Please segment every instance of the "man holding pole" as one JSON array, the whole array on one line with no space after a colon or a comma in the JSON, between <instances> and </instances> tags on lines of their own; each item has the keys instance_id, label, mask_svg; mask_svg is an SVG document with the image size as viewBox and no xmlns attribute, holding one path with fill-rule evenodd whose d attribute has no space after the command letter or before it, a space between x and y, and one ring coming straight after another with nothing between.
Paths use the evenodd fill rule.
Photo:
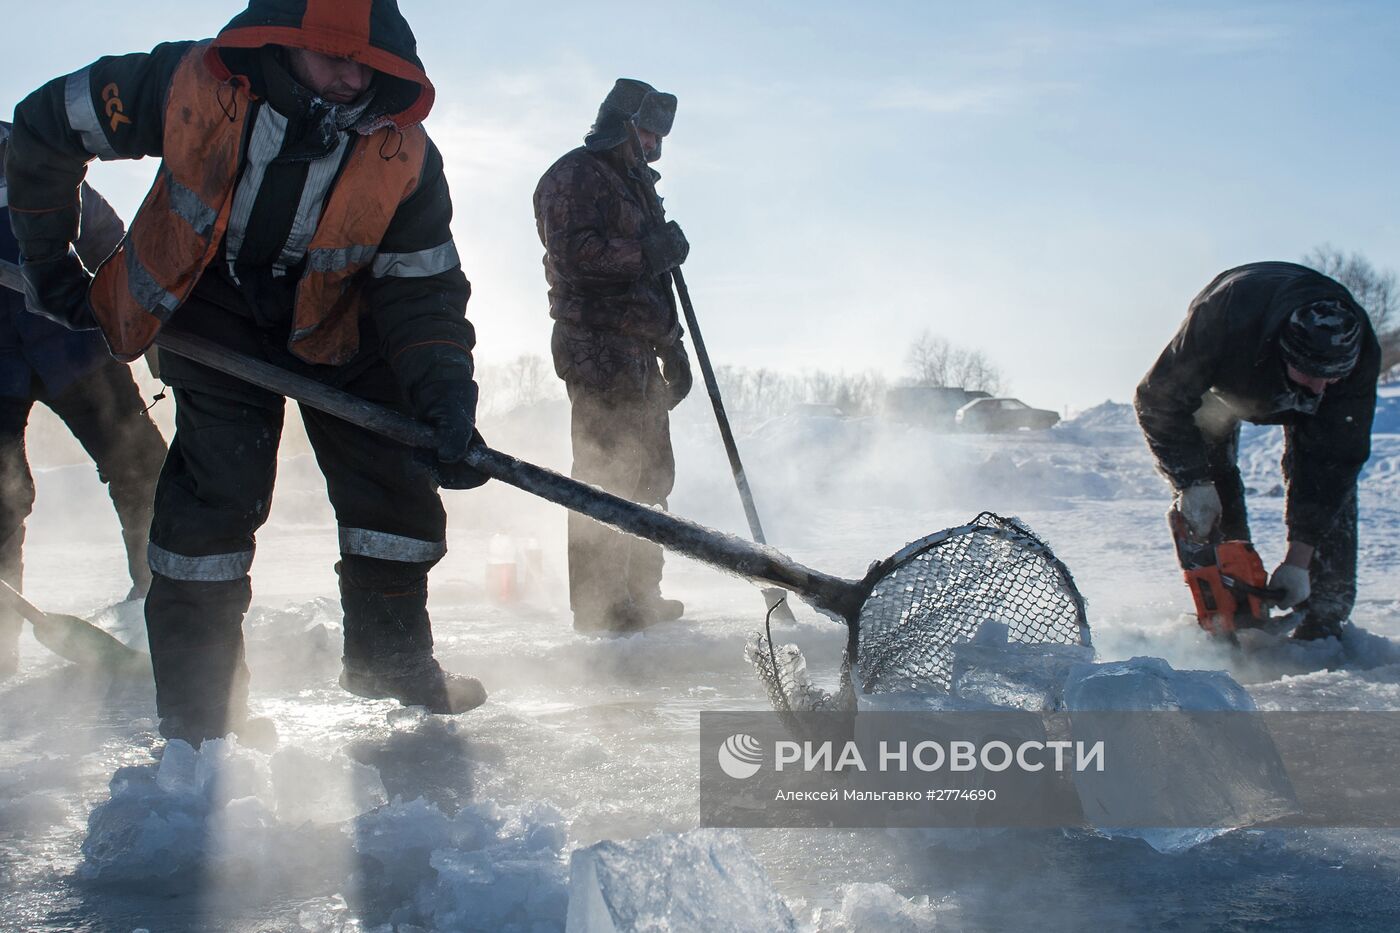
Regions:
<instances>
[{"instance_id":1,"label":"man holding pole","mask_svg":"<svg viewBox=\"0 0 1400 933\"><path fill-rule=\"evenodd\" d=\"M674 482L675 467L669 432L669 413L690 391L692 378L669 276L686 258L689 246L677 223L665 221L651 187L659 175L651 168L671 127L677 99L642 82L623 78L607 96L583 145L560 158L542 177L533 196L537 229L545 250L544 263L554 327L551 346L557 375L564 380L572 406L573 477L640 503L663 506ZM590 632L630 632L682 616L684 605L661 597L662 548L618 532L577 514L569 515L570 600L576 630Z\"/></svg>"},{"instance_id":2,"label":"man holding pole","mask_svg":"<svg viewBox=\"0 0 1400 933\"><path fill-rule=\"evenodd\" d=\"M412 449L306 407L301 411L338 520L346 691L452 714L474 708L486 699L478 680L444 671L435 659L427 603L427 572L445 553L445 513L436 487L468 488L485 480L463 462L475 432L474 332L464 313L469 291L450 232L451 202L438 151L420 125L435 99L410 30L392 0L255 0L210 42L171 42L144 54L107 57L35 91L18 107L6 167L29 308L79 330L100 327L114 356L128 361L146 349L164 326L410 414L434 428L437 454L420 463ZM248 677L240 625L250 602L255 532L269 515L284 398L191 360L169 355L161 373L176 397L176 434L157 487L149 553L153 580L145 607L162 735L197 743L229 732L267 731L247 718ZM120 249L92 274L70 247L78 233L77 192L89 160L161 156L162 166Z\"/></svg>"}]
</instances>

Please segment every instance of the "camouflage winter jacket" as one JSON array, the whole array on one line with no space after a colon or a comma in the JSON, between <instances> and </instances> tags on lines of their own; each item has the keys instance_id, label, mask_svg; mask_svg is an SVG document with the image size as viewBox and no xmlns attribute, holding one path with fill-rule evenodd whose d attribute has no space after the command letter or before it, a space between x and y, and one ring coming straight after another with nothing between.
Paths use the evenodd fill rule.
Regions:
<instances>
[{"instance_id":1,"label":"camouflage winter jacket","mask_svg":"<svg viewBox=\"0 0 1400 933\"><path fill-rule=\"evenodd\" d=\"M544 266L549 287L550 315L556 322L552 343L556 372L562 379L594 388L643 387L656 369L657 352L670 347L681 335L668 275L657 276L650 270L641 248L642 238L665 220L648 212L648 193L640 180L630 176L618 149L595 153L581 147L563 156L542 177L533 196L538 233L545 249Z\"/></svg>"},{"instance_id":2,"label":"camouflage winter jacket","mask_svg":"<svg viewBox=\"0 0 1400 933\"><path fill-rule=\"evenodd\" d=\"M1259 262L1222 272L1193 300L1181 328L1137 388L1134 407L1161 471L1178 490L1209 477L1207 446L1241 421L1285 425L1289 473L1287 523L1290 539L1314 545L1330 527L1349 496L1369 455L1380 357L1379 344L1365 312L1341 284L1307 267L1285 262ZM1323 299L1341 301L1359 312L1363 323L1361 355L1352 373L1327 389L1313 414L1298 411L1298 389L1288 380L1278 347L1280 331L1294 308Z\"/></svg>"}]
</instances>

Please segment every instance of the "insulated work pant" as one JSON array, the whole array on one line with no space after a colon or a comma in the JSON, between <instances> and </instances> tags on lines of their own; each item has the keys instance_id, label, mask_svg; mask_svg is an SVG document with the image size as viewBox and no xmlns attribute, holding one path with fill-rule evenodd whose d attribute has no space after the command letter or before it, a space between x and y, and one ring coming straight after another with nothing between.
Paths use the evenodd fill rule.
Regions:
<instances>
[{"instance_id":1,"label":"insulated work pant","mask_svg":"<svg viewBox=\"0 0 1400 933\"><path fill-rule=\"evenodd\" d=\"M155 578L145 608L161 718L176 716L208 736L218 736L246 714L247 675L241 622L250 602L255 531L267 520L274 485L277 452L283 421L284 399L185 360L169 360L163 369L175 387L177 431L157 489L149 558ZM445 554L445 513L433 481L409 448L304 406L301 413L337 518L341 558L338 565L345 618L345 658L369 665L431 651L432 640L426 607L428 570ZM405 407L388 365L378 359L339 385L352 394L402 411Z\"/></svg>"},{"instance_id":2,"label":"insulated work pant","mask_svg":"<svg viewBox=\"0 0 1400 933\"><path fill-rule=\"evenodd\" d=\"M598 390L571 382L567 385L572 411L573 478L641 504L664 506L674 484L675 466L669 431L669 396L658 374L642 392L629 389ZM568 518L570 603L576 619L592 624L606 623L611 613L634 601L659 598L663 563L663 548L571 512Z\"/></svg>"},{"instance_id":3,"label":"insulated work pant","mask_svg":"<svg viewBox=\"0 0 1400 933\"><path fill-rule=\"evenodd\" d=\"M131 580L136 593L143 595L151 582L145 554L156 481L166 454L166 443L152 420L144 413L143 399L127 366L108 359L90 373L75 381L57 397L50 397L36 378L32 398L0 398L0 578L19 590L22 585L22 550L26 520L33 508L35 489L26 454L25 433L34 401L42 401L61 418L95 462L101 481L106 484L121 525ZM20 620L8 613L0 613L0 654L11 654L20 630Z\"/></svg>"},{"instance_id":4,"label":"insulated work pant","mask_svg":"<svg viewBox=\"0 0 1400 933\"><path fill-rule=\"evenodd\" d=\"M1333 525L1317 543L1310 568L1311 596L1297 608L1307 610L1308 621L1325 624L1345 622L1354 607L1357 592L1358 504L1357 490L1354 483ZM1240 427L1236 423L1233 430L1207 447L1207 463L1222 504L1221 530L1224 540L1250 540L1244 485L1237 464ZM1286 487L1292 484L1292 426L1285 426L1285 449L1283 471Z\"/></svg>"}]
</instances>

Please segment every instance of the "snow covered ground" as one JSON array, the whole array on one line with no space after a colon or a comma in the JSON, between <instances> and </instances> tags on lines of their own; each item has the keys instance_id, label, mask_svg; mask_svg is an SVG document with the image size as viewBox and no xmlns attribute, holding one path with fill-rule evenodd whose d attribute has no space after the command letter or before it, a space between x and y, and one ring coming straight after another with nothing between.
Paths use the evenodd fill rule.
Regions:
<instances>
[{"instance_id":1,"label":"snow covered ground","mask_svg":"<svg viewBox=\"0 0 1400 933\"><path fill-rule=\"evenodd\" d=\"M668 591L690 607L685 622L626 639L588 639L572 633L563 588L563 514L500 485L450 495L450 553L432 576L432 609L443 662L481 677L492 694L486 707L452 720L351 697L337 688L339 642L334 523L310 457L284 459L272 521L260 536L247 630L255 710L278 721L282 743L271 757L217 742L198 755L176 744L157 762L151 685L80 676L25 636L22 675L0 685L0 929L291 930L562 929L569 906L569 856L586 846L696 828L698 712L765 707L763 688L743 658L743 642L761 623L762 599L749 585L683 559L668 563ZM1362 483L1361 598L1341 650L1262 642L1243 655L1208 642L1194 625L1162 517L1167 498L1126 406L1104 404L1046 433L964 438L861 420L808 417L736 425L771 542L807 565L853 577L909 540L989 510L1018 515L1055 547L1086 595L1099 660L1156 655L1180 669L1227 669L1264 709L1400 708L1400 394L1383 397L1372 460ZM1138 841L1059 832L791 831L754 831L693 843L713 853L746 847L783 899L770 905L810 930L1198 929L1389 930L1400 925L1400 833L1361 830L1236 832L1172 855ZM26 551L27 594L42 607L89 616L135 644L144 639L138 606L112 604L127 588L115 518L90 465L41 470ZM680 475L672 510L728 531L744 525L703 399L683 406L676 430ZM1243 456L1256 541L1269 567L1283 554L1277 431L1249 431ZM567 413L557 404L482 426L495 446L558 468L567 466ZM845 631L804 608L778 639L800 643L814 671L833 676ZM493 600L486 567L494 548L540 554L515 603Z\"/></svg>"}]
</instances>

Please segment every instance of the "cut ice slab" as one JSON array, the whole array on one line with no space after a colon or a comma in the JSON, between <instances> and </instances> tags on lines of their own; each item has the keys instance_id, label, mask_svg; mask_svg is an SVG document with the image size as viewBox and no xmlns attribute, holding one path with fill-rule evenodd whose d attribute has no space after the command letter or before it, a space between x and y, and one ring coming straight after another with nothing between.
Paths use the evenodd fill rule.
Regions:
<instances>
[{"instance_id":1,"label":"cut ice slab","mask_svg":"<svg viewBox=\"0 0 1400 933\"><path fill-rule=\"evenodd\" d=\"M989 620L980 625L972 640L953 645L949 687L860 695L859 708L869 711L906 711L930 709L980 709L1009 708L1035 712L1062 710L1064 686L1072 669L1094 660L1094 650L1091 646L1011 641L1007 624Z\"/></svg>"},{"instance_id":2,"label":"cut ice slab","mask_svg":"<svg viewBox=\"0 0 1400 933\"><path fill-rule=\"evenodd\" d=\"M980 700L992 706L1016 708L1031 711L1052 711L1063 708L1063 689L1072 668L1093 661L1094 651L1090 646L1014 642L1009 640L1009 628L1003 623L989 621L982 624L972 641L954 645L950 693L968 700Z\"/></svg>"},{"instance_id":3,"label":"cut ice slab","mask_svg":"<svg viewBox=\"0 0 1400 933\"><path fill-rule=\"evenodd\" d=\"M1069 671L1064 688L1065 708L1071 711L1254 711L1255 703L1249 693L1225 671L1178 671L1162 658L1135 657L1124 661L1076 665Z\"/></svg>"},{"instance_id":4,"label":"cut ice slab","mask_svg":"<svg viewBox=\"0 0 1400 933\"><path fill-rule=\"evenodd\" d=\"M1265 726L1245 717L1217 718L1172 717L1170 713L1245 712L1256 710L1250 695L1224 671L1177 671L1161 659L1140 657L1110 663L1076 665L1064 686L1065 707L1074 720L1077 738L1083 725L1113 750L1109 769L1075 772L1074 780L1087 823L1107 836L1141 838L1158 851L1175 852L1195 846L1227 831L1271 820L1294 811L1292 787ZM1191 828L1126 827L1121 815L1141 812L1172 816L1161 821L1179 827L1202 814L1210 814L1209 827ZM1178 733L1173 741L1166 732Z\"/></svg>"},{"instance_id":5,"label":"cut ice slab","mask_svg":"<svg viewBox=\"0 0 1400 933\"><path fill-rule=\"evenodd\" d=\"M761 866L736 833L701 828L681 835L665 833L638 840L602 842L572 853L567 933L612 933L635 930L669 931L675 933L753 930L796 931L796 920Z\"/></svg>"}]
</instances>

